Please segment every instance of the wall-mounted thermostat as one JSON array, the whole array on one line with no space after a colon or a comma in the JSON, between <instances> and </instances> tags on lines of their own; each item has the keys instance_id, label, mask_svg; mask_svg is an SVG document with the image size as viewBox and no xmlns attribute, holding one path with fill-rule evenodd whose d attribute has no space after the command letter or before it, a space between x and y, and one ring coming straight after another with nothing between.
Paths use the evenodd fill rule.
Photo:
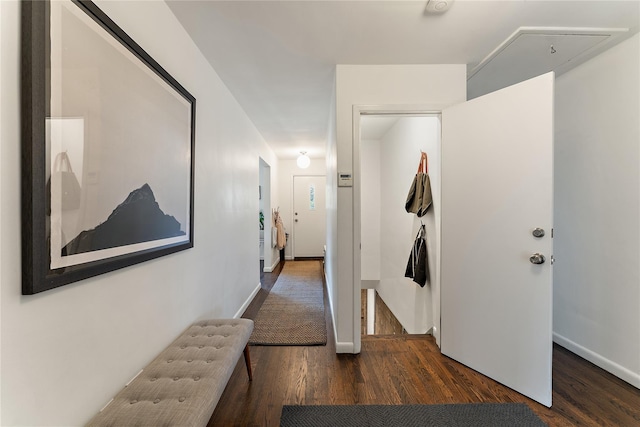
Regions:
<instances>
[{"instance_id":1,"label":"wall-mounted thermostat","mask_svg":"<svg viewBox=\"0 0 640 427\"><path fill-rule=\"evenodd\" d=\"M340 173L339 171L338 176L338 186L341 187L351 187L353 186L353 182L352 173Z\"/></svg>"}]
</instances>

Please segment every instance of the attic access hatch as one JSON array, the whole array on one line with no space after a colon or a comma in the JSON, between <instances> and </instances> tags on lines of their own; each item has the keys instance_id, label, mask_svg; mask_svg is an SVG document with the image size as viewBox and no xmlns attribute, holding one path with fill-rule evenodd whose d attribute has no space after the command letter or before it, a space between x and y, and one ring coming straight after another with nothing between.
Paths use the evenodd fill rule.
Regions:
<instances>
[{"instance_id":1,"label":"attic access hatch","mask_svg":"<svg viewBox=\"0 0 640 427\"><path fill-rule=\"evenodd\" d=\"M620 41L620 36L628 32L628 28L576 28L554 27L521 27L516 31L469 72L468 77L468 97L471 99L551 71L559 75L567 71L612 46L614 41Z\"/></svg>"}]
</instances>

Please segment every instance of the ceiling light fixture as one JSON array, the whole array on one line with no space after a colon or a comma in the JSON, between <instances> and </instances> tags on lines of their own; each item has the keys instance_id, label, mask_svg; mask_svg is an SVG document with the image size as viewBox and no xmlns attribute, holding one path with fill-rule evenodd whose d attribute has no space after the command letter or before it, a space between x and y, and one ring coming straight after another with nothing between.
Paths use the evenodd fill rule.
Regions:
<instances>
[{"instance_id":1,"label":"ceiling light fixture","mask_svg":"<svg viewBox=\"0 0 640 427\"><path fill-rule=\"evenodd\" d=\"M428 0L426 8L426 14L440 14L445 12L449 10L453 4L454 0Z\"/></svg>"},{"instance_id":2,"label":"ceiling light fixture","mask_svg":"<svg viewBox=\"0 0 640 427\"><path fill-rule=\"evenodd\" d=\"M300 153L302 153L298 157L296 161L298 167L302 169L305 169L309 167L311 161L309 157L307 156L305 151L301 151Z\"/></svg>"}]
</instances>

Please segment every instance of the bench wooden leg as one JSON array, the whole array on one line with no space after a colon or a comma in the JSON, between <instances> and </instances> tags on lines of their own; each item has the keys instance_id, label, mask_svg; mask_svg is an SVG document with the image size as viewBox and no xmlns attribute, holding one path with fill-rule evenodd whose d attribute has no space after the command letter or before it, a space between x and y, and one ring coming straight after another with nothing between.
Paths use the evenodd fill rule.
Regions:
<instances>
[{"instance_id":1,"label":"bench wooden leg","mask_svg":"<svg viewBox=\"0 0 640 427\"><path fill-rule=\"evenodd\" d=\"M252 381L252 373L250 357L249 347L248 343L245 347L244 352L244 357L246 365L249 381Z\"/></svg>"}]
</instances>

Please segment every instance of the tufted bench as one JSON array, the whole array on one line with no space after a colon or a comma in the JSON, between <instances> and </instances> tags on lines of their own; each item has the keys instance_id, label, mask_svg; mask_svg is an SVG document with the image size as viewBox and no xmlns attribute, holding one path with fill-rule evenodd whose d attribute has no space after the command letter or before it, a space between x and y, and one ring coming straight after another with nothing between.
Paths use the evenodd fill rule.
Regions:
<instances>
[{"instance_id":1,"label":"tufted bench","mask_svg":"<svg viewBox=\"0 0 640 427\"><path fill-rule=\"evenodd\" d=\"M248 341L253 329L253 321L248 319L217 319L201 321L192 325L146 367L95 416L87 425L92 426L206 426L221 396L242 352L244 352L249 381L252 377L248 346Z\"/></svg>"}]
</instances>

